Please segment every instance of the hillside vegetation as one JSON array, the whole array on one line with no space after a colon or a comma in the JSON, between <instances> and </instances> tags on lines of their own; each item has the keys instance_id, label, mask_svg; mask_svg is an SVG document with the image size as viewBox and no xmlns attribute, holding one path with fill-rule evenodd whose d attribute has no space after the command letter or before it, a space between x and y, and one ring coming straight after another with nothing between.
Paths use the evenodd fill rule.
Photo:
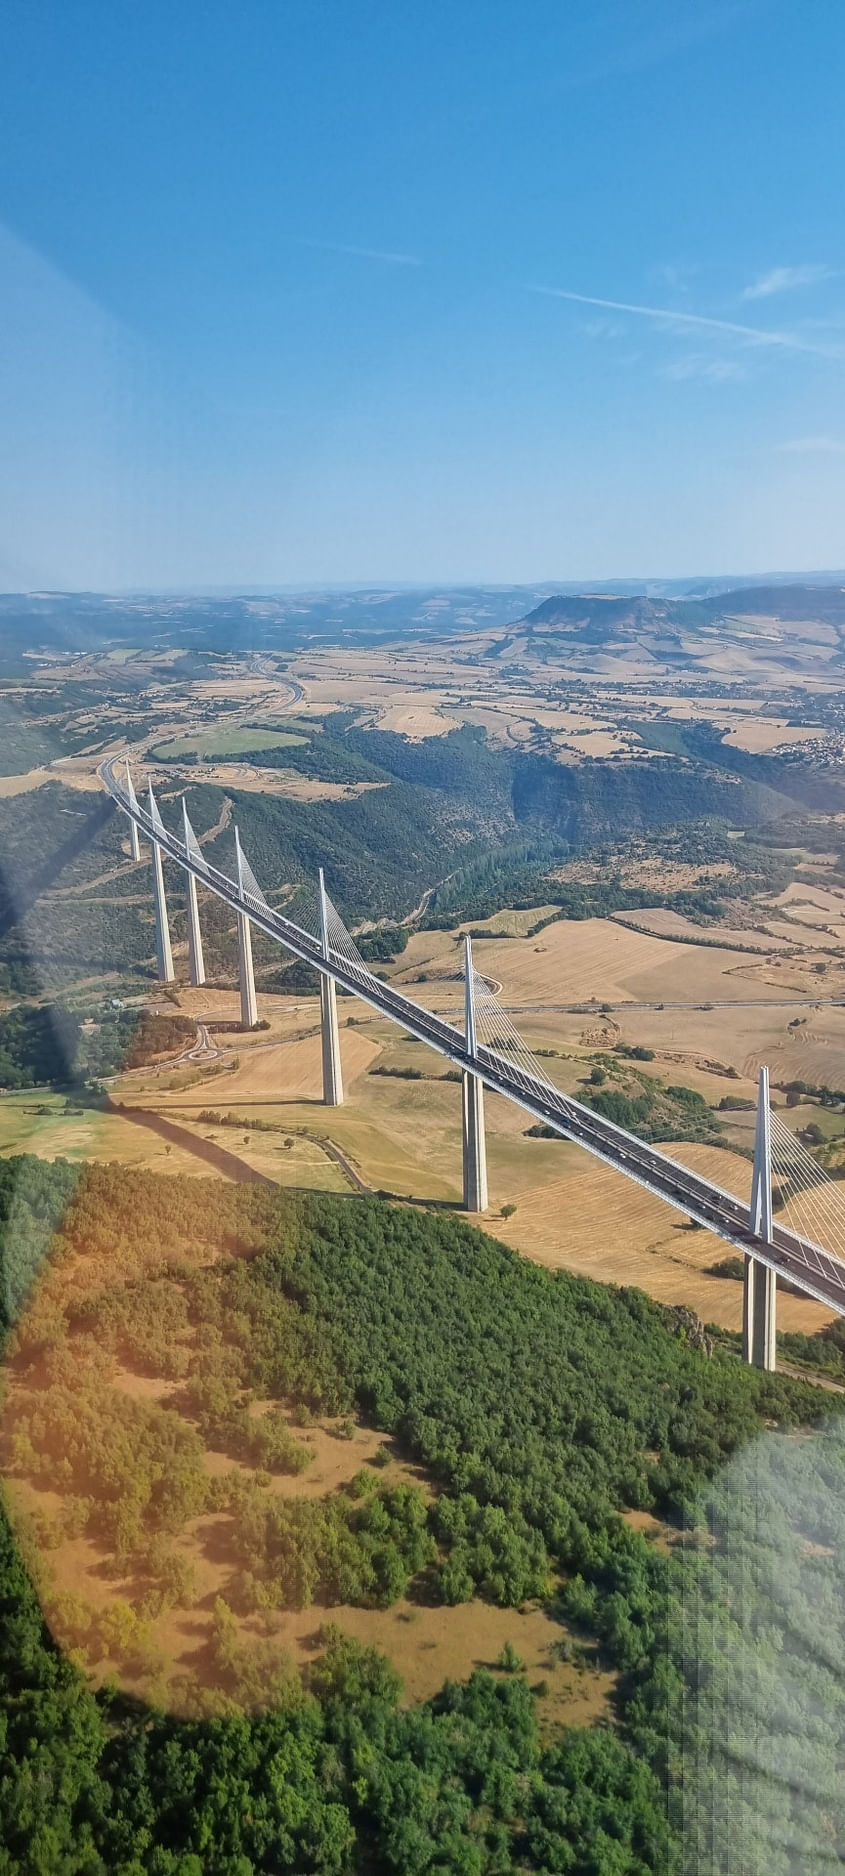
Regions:
<instances>
[{"instance_id":1,"label":"hillside vegetation","mask_svg":"<svg viewBox=\"0 0 845 1876\"><path fill-rule=\"evenodd\" d=\"M808 1648L832 1663L843 1639L835 1560L843 1534L841 1442L835 1430L794 1443L788 1429L819 1423L830 1402L813 1389L696 1352L646 1297L531 1267L461 1221L360 1200L283 1199L268 1190L215 1187L212 1207L204 1185L93 1167L83 1174L24 1160L2 1168L4 1294L10 1318L35 1284L9 1352L17 1371L67 1373L68 1351L80 1334L138 1366L183 1346L190 1369L190 1321L218 1329L217 1383L192 1410L231 1419L246 1381L277 1397L358 1410L425 1467L437 1486L403 1567L430 1573L431 1590L447 1602L480 1595L511 1606L538 1592L585 1630L622 1674L618 1728L538 1733L535 1699L514 1662L499 1682L487 1672L403 1712L390 1663L327 1629L303 1684L264 1647L237 1645L221 1607L213 1639L232 1697L216 1719L181 1722L88 1691L79 1668L55 1654L5 1525L0 1540L0 1664L7 1757L0 1777L0 1870L32 1872L297 1873L502 1876L511 1871L638 1876L682 1869L681 1827L699 1838L701 1876L721 1876L738 1841L752 1876L793 1876L792 1838L806 1859L845 1846L841 1793L829 1782L821 1798L814 1771L837 1755L844 1700L833 1666L801 1676ZM719 1470L769 1429L803 1460L771 1502L765 1553L790 1558L789 1622L766 1567L753 1576L705 1542L664 1554L618 1514L627 1505L720 1528ZM721 1761L734 1658L755 1632L765 1639L746 1670L777 1703L788 1687L789 1725L779 1727L777 1789L771 1790L762 1761L744 1772ZM138 1423L132 1480L143 1524L172 1518L169 1478L191 1497L190 1440L162 1474L148 1437L165 1438L161 1407ZM84 1318L40 1306L38 1273L49 1248L58 1280L68 1257L100 1257L105 1285ZM373 1510L347 1526L361 1558L394 1541L395 1513L377 1485L356 1502ZM94 1460L67 1413L52 1416L51 1465L65 1448L78 1498ZM269 1583L297 1554L277 1531L256 1576ZM816 1760L807 1772L804 1709L822 1672L825 1686L813 1720ZM701 1611L679 1651L673 1607ZM130 1281L106 1284L110 1267Z\"/></svg>"}]
</instances>

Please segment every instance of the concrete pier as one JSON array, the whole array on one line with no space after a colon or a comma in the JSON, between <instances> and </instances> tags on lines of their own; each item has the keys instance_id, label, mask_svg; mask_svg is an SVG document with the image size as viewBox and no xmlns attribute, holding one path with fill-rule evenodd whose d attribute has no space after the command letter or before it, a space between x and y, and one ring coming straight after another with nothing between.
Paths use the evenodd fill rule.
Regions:
<instances>
[{"instance_id":1,"label":"concrete pier","mask_svg":"<svg viewBox=\"0 0 845 1876\"><path fill-rule=\"evenodd\" d=\"M488 1206L488 1193L484 1120L483 1085L479 1078L465 1071L462 1078L462 1152L463 1174L463 1209L470 1213L484 1213Z\"/></svg>"},{"instance_id":2,"label":"concrete pier","mask_svg":"<svg viewBox=\"0 0 845 1876\"><path fill-rule=\"evenodd\" d=\"M201 932L199 920L196 879L193 873L186 871L187 891L187 920L189 971L189 978L191 985L196 987L204 985L205 981L204 957ZM185 801L183 796L184 843L187 851L190 847L190 828Z\"/></svg>"},{"instance_id":3,"label":"concrete pier","mask_svg":"<svg viewBox=\"0 0 845 1876\"><path fill-rule=\"evenodd\" d=\"M322 1081L324 1105L340 1106L344 1100L335 979L321 974L320 985ZM319 869L320 932L323 956L328 960L330 953L327 905L323 870Z\"/></svg>"},{"instance_id":4,"label":"concrete pier","mask_svg":"<svg viewBox=\"0 0 845 1876\"><path fill-rule=\"evenodd\" d=\"M175 979L164 884L161 848L155 840L151 844L152 855L157 967L159 981L171 983ZM150 786L150 815L154 822L158 818L151 784Z\"/></svg>"},{"instance_id":5,"label":"concrete pier","mask_svg":"<svg viewBox=\"0 0 845 1876\"><path fill-rule=\"evenodd\" d=\"M462 1141L463 1207L469 1213L482 1213L488 1208L488 1192L483 1082L469 1071L464 1071L462 1078ZM468 1054L475 1056L477 1048L471 940L468 935L465 939L465 1033Z\"/></svg>"},{"instance_id":6,"label":"concrete pier","mask_svg":"<svg viewBox=\"0 0 845 1876\"><path fill-rule=\"evenodd\" d=\"M743 1296L743 1357L749 1364L774 1372L776 1365L776 1273L753 1255L746 1255ZM769 1080L769 1068L761 1067L759 1074L757 1118L750 1213L750 1226L755 1235L768 1242L772 1239L771 1138Z\"/></svg>"},{"instance_id":7,"label":"concrete pier","mask_svg":"<svg viewBox=\"0 0 845 1876\"><path fill-rule=\"evenodd\" d=\"M776 1364L776 1273L758 1259L748 1255L745 1261L743 1297L743 1358L750 1364L768 1371L775 1371Z\"/></svg>"},{"instance_id":8,"label":"concrete pier","mask_svg":"<svg viewBox=\"0 0 845 1876\"><path fill-rule=\"evenodd\" d=\"M250 923L246 912L238 912L238 943L240 1006L241 1022L246 1027L253 1028L257 1022L257 1005L252 952ZM238 831L235 827L235 840L239 894L243 897L243 880L242 857Z\"/></svg>"}]
</instances>

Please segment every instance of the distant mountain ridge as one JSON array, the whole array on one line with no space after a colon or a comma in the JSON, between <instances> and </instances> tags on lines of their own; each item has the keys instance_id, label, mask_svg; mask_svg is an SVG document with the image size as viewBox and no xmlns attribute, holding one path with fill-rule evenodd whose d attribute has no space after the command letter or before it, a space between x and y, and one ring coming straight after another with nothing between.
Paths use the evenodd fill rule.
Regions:
<instances>
[{"instance_id":1,"label":"distant mountain ridge","mask_svg":"<svg viewBox=\"0 0 845 1876\"><path fill-rule=\"evenodd\" d=\"M715 623L721 618L765 618L799 622L809 620L845 627L845 587L796 584L741 587L714 596L694 598L596 592L556 594L544 600L518 622L527 627L580 627L590 636L595 628L626 628L670 626L696 628Z\"/></svg>"}]
</instances>

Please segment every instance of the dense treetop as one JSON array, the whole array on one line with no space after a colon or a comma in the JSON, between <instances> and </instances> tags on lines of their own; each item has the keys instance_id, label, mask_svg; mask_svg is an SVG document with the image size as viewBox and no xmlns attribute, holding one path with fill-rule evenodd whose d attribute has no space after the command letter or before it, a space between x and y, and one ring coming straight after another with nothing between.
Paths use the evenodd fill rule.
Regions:
<instances>
[{"instance_id":1,"label":"dense treetop","mask_svg":"<svg viewBox=\"0 0 845 1876\"><path fill-rule=\"evenodd\" d=\"M748 1876L799 1876L789 1839L801 1844L801 1876L845 1837L833 1768L844 1736L836 1677L799 1679L808 1656L835 1660L842 1633L835 1560L842 1539L842 1440L820 1427L830 1402L814 1389L694 1351L645 1296L538 1269L459 1220L356 1199L281 1197L265 1189L206 1186L105 1168L72 1171L25 1161L4 1165L0 1182L7 1312L15 1312L52 1241L58 1258L80 1245L131 1272L139 1244L158 1243L159 1281L204 1261L205 1311L217 1312L225 1350L248 1357L255 1383L271 1389L275 1370L336 1407L355 1406L433 1471L440 1489L428 1516L440 1596L454 1601L477 1593L511 1605L534 1593L552 1595L622 1672L618 1731L568 1729L540 1738L532 1696L518 1672L498 1682L484 1672L418 1708L400 1709L394 1673L379 1656L329 1632L304 1686L292 1676L257 1714L183 1723L92 1693L52 1646L5 1528L0 1539L0 1675L4 1745L0 1749L0 1872L250 1872L494 1876L517 1870L593 1876L651 1876L684 1868L679 1831L696 1841L700 1876L724 1876L731 1829L741 1829ZM745 1688L778 1686L784 1778L767 1804L766 1764L728 1768L734 1660L758 1635L764 1652L746 1660ZM721 1480L748 1461L740 1492L750 1501L760 1438L771 1441L769 1523L762 1551L751 1527L733 1551ZM718 1536L663 1554L618 1515L623 1506L653 1507ZM787 1621L778 1598L785 1568L792 1586ZM222 1610L216 1645L229 1646Z\"/></svg>"}]
</instances>

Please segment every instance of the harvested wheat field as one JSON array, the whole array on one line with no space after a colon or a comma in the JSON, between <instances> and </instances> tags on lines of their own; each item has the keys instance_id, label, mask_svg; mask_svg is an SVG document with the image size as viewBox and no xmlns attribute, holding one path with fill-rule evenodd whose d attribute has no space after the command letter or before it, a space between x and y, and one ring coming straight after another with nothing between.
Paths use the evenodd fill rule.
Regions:
<instances>
[{"instance_id":1,"label":"harvested wheat field","mask_svg":"<svg viewBox=\"0 0 845 1876\"><path fill-rule=\"evenodd\" d=\"M206 985L196 989L186 985L178 987L178 1011L210 1027L212 1044L241 1055L246 1049L266 1047L268 1040L290 1037L312 1028L319 1022L319 1000L313 996L296 997L270 994L258 990L260 1020L268 1024L268 1029L240 1033L226 1030L215 1035L215 1023L240 1022L240 1004L238 990L209 989Z\"/></svg>"},{"instance_id":2,"label":"harvested wheat field","mask_svg":"<svg viewBox=\"0 0 845 1876\"><path fill-rule=\"evenodd\" d=\"M600 1281L639 1286L661 1303L688 1305L705 1320L736 1330L742 1326L742 1286L739 1281L706 1275L708 1267L728 1255L728 1248L718 1237L703 1229L690 1229L682 1216L626 1179L571 1147L562 1149L570 1157L566 1172L554 1183L545 1183L522 1194L515 1215L506 1221L491 1216L478 1222L526 1256L549 1267L571 1269ZM683 1143L666 1147L668 1154L744 1198L750 1194L750 1167L748 1162L719 1148ZM778 1304L779 1327L812 1333L832 1319L831 1313L812 1301L781 1295Z\"/></svg>"},{"instance_id":3,"label":"harvested wheat field","mask_svg":"<svg viewBox=\"0 0 845 1876\"><path fill-rule=\"evenodd\" d=\"M775 1082L794 1078L812 1080L812 1076L803 1072L801 1064L809 1061L808 1049L820 1044L831 1072L821 1078L833 1085L845 1085L845 1038L845 1010L838 1007L820 1007L794 997L792 1005L766 1000L723 1009L634 1009L617 1006L612 1016L626 1042L653 1048L659 1057L708 1061L732 1068L741 1076L754 1080L761 1061L771 1065ZM793 1028L796 1017L802 1020Z\"/></svg>"},{"instance_id":4,"label":"harvested wheat field","mask_svg":"<svg viewBox=\"0 0 845 1876\"><path fill-rule=\"evenodd\" d=\"M723 738L725 744L753 753L764 753L777 747L793 746L824 733L820 725L789 725L787 719L758 718L750 715L744 717L740 723L732 725Z\"/></svg>"},{"instance_id":5,"label":"harvested wheat field","mask_svg":"<svg viewBox=\"0 0 845 1876\"><path fill-rule=\"evenodd\" d=\"M259 1103L285 1101L322 1101L322 1078L319 1034L301 1039L255 1047L247 1053L237 1069L209 1079L203 1086L212 1107L220 1094L229 1106L242 1102ZM358 1075L363 1074L378 1053L378 1044L357 1028L343 1030L342 1046L344 1081L350 1087Z\"/></svg>"},{"instance_id":6,"label":"harvested wheat field","mask_svg":"<svg viewBox=\"0 0 845 1876\"><path fill-rule=\"evenodd\" d=\"M668 908L659 907L614 914L613 921L628 928L667 939L677 938L685 940L700 950L719 944L719 936L724 940L721 948L727 950L734 946L766 955L794 944L800 935L779 938L751 929L721 927L717 930L704 931L690 919Z\"/></svg>"},{"instance_id":7,"label":"harvested wheat field","mask_svg":"<svg viewBox=\"0 0 845 1876\"><path fill-rule=\"evenodd\" d=\"M590 919L581 921L558 921L526 941L485 941L477 960L479 970L502 983L502 1001L509 1005L554 1003L647 1001L732 1000L755 995L754 979L743 973L744 964L754 969L754 960L719 947L674 944L628 928L611 920ZM452 945L453 969L458 969L457 947Z\"/></svg>"},{"instance_id":8,"label":"harvested wheat field","mask_svg":"<svg viewBox=\"0 0 845 1876\"><path fill-rule=\"evenodd\" d=\"M794 917L799 917L811 923L828 918L841 918L845 909L845 891L841 888L806 884L794 880L772 903L785 909Z\"/></svg>"}]
</instances>

